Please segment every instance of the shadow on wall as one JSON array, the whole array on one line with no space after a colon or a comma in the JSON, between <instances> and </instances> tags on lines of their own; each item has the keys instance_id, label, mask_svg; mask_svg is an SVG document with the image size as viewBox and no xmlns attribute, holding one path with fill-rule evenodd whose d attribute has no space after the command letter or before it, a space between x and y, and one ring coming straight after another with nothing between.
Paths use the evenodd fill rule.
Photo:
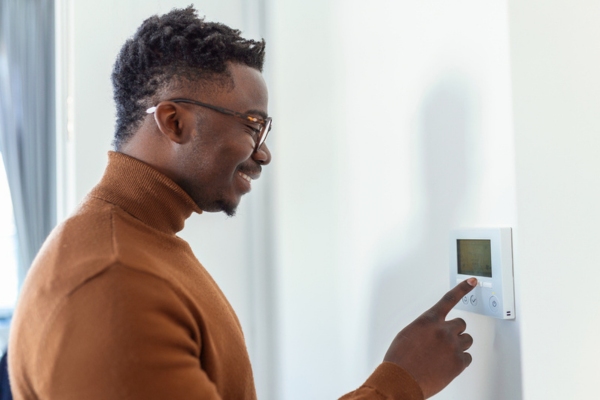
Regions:
<instances>
[{"instance_id":1,"label":"shadow on wall","mask_svg":"<svg viewBox=\"0 0 600 400\"><path fill-rule=\"evenodd\" d=\"M420 167L411 172L423 193L420 197L425 202L418 207L423 212L416 218L412 218L413 226L408 227L408 235L417 234L418 238L412 237L410 248L399 240L405 227L397 227L395 236L399 238L394 249L378 252L384 260L375 265L371 299L369 345L369 361L374 364L379 363L396 333L437 301L448 288L447 254L448 250L447 238L449 230L457 226L465 210L461 205L466 204L471 184L469 173L473 160L469 159L468 142L480 129L478 103L473 89L466 78L459 74L447 74L433 84L425 94L418 112L415 130L410 136L415 138L412 150L419 155Z\"/></svg>"},{"instance_id":2,"label":"shadow on wall","mask_svg":"<svg viewBox=\"0 0 600 400\"><path fill-rule=\"evenodd\" d=\"M423 212L416 218L411 218L415 225L407 227L397 227L386 240L387 245L382 245L384 251L377 251L380 262L375 265L371 290L372 298L370 313L368 359L373 366L379 363L397 332L434 304L448 288L447 254L448 250L447 239L449 230L456 227L464 213L471 187L473 160L468 149L470 139L480 132L479 121L480 112L476 93L467 79L459 73L448 73L432 85L423 98L418 114L414 132L410 135L419 146L420 152L417 156L421 169L410 173L423 193L420 197L424 202L419 208ZM409 235L418 234L418 238L411 237L413 245L409 248L400 239L407 230Z\"/></svg>"},{"instance_id":3,"label":"shadow on wall","mask_svg":"<svg viewBox=\"0 0 600 400\"><path fill-rule=\"evenodd\" d=\"M409 227L397 227L376 252L379 261L373 267L369 332L368 337L368 360L372 367L379 363L397 332L434 304L449 289L448 272L448 234L450 230L478 220L477 201L478 191L482 190L477 183L483 173L482 145L481 112L478 92L466 76L449 72L431 86L424 97L417 117L418 121L412 134L420 145L420 171L413 172L424 201L420 208L421 212ZM448 318L463 317L467 322L469 331L476 340L471 350L475 361L452 385L435 397L441 399L486 400L520 400L522 396L519 327L514 321L504 321L453 310ZM412 245L401 242L408 236Z\"/></svg>"}]
</instances>

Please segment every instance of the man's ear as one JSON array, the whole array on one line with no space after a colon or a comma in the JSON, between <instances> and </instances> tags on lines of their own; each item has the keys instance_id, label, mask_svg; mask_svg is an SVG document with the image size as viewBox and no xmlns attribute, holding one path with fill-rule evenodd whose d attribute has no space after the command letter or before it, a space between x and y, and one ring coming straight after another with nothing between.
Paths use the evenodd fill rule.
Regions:
<instances>
[{"instance_id":1,"label":"man's ear","mask_svg":"<svg viewBox=\"0 0 600 400\"><path fill-rule=\"evenodd\" d=\"M192 139L192 130L193 122L184 108L173 102L166 101L158 104L154 113L154 119L161 133L170 140L178 144L184 144L188 142Z\"/></svg>"}]
</instances>

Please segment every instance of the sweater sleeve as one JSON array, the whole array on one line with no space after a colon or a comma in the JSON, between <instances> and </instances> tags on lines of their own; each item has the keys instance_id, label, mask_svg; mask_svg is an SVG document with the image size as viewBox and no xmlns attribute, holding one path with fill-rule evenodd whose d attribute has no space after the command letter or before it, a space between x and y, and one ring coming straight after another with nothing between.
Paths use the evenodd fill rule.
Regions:
<instances>
[{"instance_id":1,"label":"sweater sleeve","mask_svg":"<svg viewBox=\"0 0 600 400\"><path fill-rule=\"evenodd\" d=\"M47 398L68 400L83 399L93 400L116 399L140 400L167 399L207 399L216 400L221 398L216 388L200 365L201 341L199 329L189 308L168 283L152 275L117 265L90 280L68 296L56 311L45 333L45 343L40 350L37 361L38 392L47 394Z\"/></svg>"},{"instance_id":2,"label":"sweater sleeve","mask_svg":"<svg viewBox=\"0 0 600 400\"><path fill-rule=\"evenodd\" d=\"M356 390L345 395L339 400L423 400L424 396L420 387L413 377L400 367L390 362L382 362L376 369L363 385Z\"/></svg>"}]
</instances>

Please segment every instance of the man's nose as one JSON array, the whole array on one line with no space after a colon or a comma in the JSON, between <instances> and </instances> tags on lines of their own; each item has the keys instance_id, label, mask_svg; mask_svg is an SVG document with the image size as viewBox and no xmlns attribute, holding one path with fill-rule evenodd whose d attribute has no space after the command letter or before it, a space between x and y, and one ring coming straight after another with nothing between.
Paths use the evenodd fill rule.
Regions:
<instances>
[{"instance_id":1,"label":"man's nose","mask_svg":"<svg viewBox=\"0 0 600 400\"><path fill-rule=\"evenodd\" d=\"M252 157L258 164L263 165L267 165L270 163L271 159L271 154L266 143L263 143L258 150L253 153Z\"/></svg>"}]
</instances>

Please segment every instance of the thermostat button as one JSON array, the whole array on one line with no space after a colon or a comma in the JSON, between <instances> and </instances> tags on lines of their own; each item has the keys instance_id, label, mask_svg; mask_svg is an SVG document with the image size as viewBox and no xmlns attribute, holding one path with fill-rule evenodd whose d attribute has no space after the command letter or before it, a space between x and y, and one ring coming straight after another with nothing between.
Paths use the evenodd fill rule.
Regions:
<instances>
[{"instance_id":1,"label":"thermostat button","mask_svg":"<svg viewBox=\"0 0 600 400\"><path fill-rule=\"evenodd\" d=\"M499 311L500 304L498 299L494 296L491 296L489 300L490 309L496 312Z\"/></svg>"},{"instance_id":2,"label":"thermostat button","mask_svg":"<svg viewBox=\"0 0 600 400\"><path fill-rule=\"evenodd\" d=\"M462 298L462 302L465 304L468 304L469 302L469 300L467 296L466 295Z\"/></svg>"},{"instance_id":3,"label":"thermostat button","mask_svg":"<svg viewBox=\"0 0 600 400\"><path fill-rule=\"evenodd\" d=\"M476 295L471 295L470 298L470 303L474 306L476 306L478 301Z\"/></svg>"}]
</instances>

